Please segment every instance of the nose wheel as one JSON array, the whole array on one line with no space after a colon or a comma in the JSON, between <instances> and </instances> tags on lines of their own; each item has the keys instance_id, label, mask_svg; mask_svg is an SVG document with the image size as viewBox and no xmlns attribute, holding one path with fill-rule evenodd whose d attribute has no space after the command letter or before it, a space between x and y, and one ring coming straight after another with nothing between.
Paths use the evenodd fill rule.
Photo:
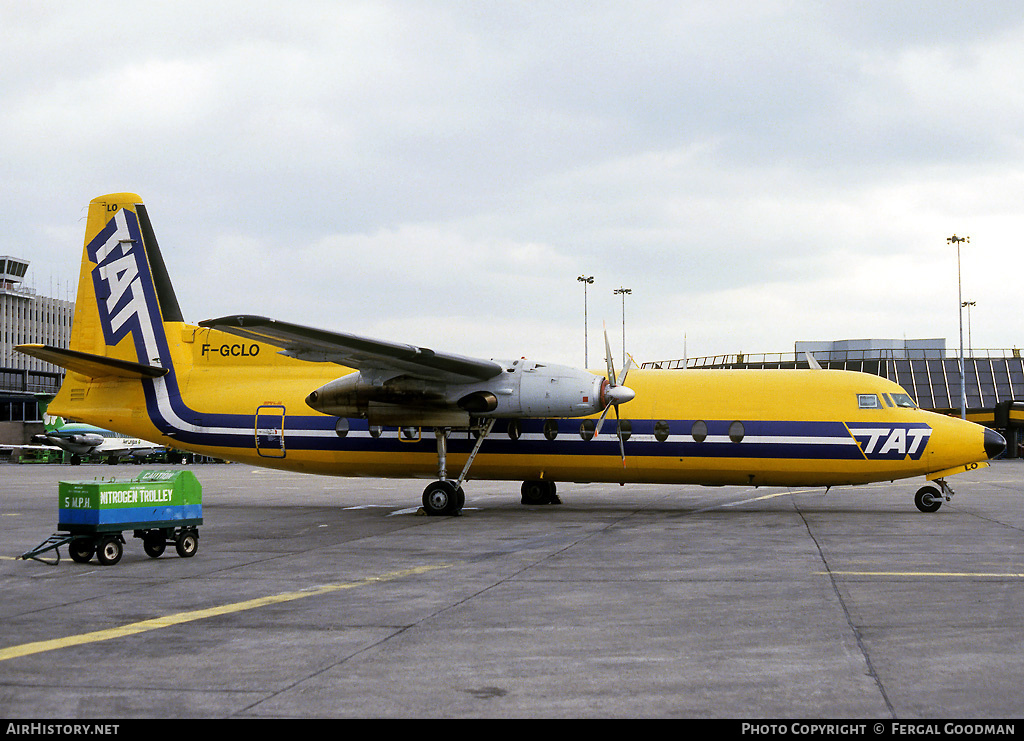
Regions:
<instances>
[{"instance_id":1,"label":"nose wheel","mask_svg":"<svg viewBox=\"0 0 1024 741\"><path fill-rule=\"evenodd\" d=\"M943 499L949 501L954 493L951 487L942 479L936 479L936 483L940 484L941 490L933 486L925 486L918 490L915 496L915 505L921 512L930 513L937 511L942 505Z\"/></svg>"},{"instance_id":2,"label":"nose wheel","mask_svg":"<svg viewBox=\"0 0 1024 741\"><path fill-rule=\"evenodd\" d=\"M922 512L929 513L937 511L940 507L942 503L942 498L937 488L929 486L924 486L915 494L915 506Z\"/></svg>"}]
</instances>

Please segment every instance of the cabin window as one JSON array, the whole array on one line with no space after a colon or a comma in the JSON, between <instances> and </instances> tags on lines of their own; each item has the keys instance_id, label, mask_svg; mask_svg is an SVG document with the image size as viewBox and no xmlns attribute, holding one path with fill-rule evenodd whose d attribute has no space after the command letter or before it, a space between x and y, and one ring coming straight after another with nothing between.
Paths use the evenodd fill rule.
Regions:
<instances>
[{"instance_id":1,"label":"cabin window","mask_svg":"<svg viewBox=\"0 0 1024 741\"><path fill-rule=\"evenodd\" d=\"M669 425L667 421L657 421L654 426L654 430L655 438L660 442L664 442L668 439L670 430L669 429Z\"/></svg>"},{"instance_id":2,"label":"cabin window","mask_svg":"<svg viewBox=\"0 0 1024 741\"><path fill-rule=\"evenodd\" d=\"M891 399L890 398L889 394L882 394L883 399L885 400L887 408L888 407L893 407L893 403Z\"/></svg>"},{"instance_id":3,"label":"cabin window","mask_svg":"<svg viewBox=\"0 0 1024 741\"><path fill-rule=\"evenodd\" d=\"M618 434L624 442L630 438L632 430L631 422L627 420L619 420L617 428Z\"/></svg>"},{"instance_id":4,"label":"cabin window","mask_svg":"<svg viewBox=\"0 0 1024 741\"><path fill-rule=\"evenodd\" d=\"M346 417L341 417L336 424L335 430L338 437L342 438L346 437L349 431L349 421Z\"/></svg>"},{"instance_id":5,"label":"cabin window","mask_svg":"<svg viewBox=\"0 0 1024 741\"><path fill-rule=\"evenodd\" d=\"M551 441L555 440L558 434L558 423L554 420L546 420L543 429L543 433L546 439Z\"/></svg>"},{"instance_id":6,"label":"cabin window","mask_svg":"<svg viewBox=\"0 0 1024 741\"><path fill-rule=\"evenodd\" d=\"M582 439L588 441L593 439L595 432L595 421L592 419L586 419L581 423L580 430L580 435Z\"/></svg>"},{"instance_id":7,"label":"cabin window","mask_svg":"<svg viewBox=\"0 0 1024 741\"><path fill-rule=\"evenodd\" d=\"M882 407L876 394L858 394L858 407L861 409L878 409Z\"/></svg>"},{"instance_id":8,"label":"cabin window","mask_svg":"<svg viewBox=\"0 0 1024 741\"><path fill-rule=\"evenodd\" d=\"M706 422L702 420L696 420L692 426L691 433L694 440L699 443L704 441L708 435L708 430Z\"/></svg>"},{"instance_id":9,"label":"cabin window","mask_svg":"<svg viewBox=\"0 0 1024 741\"><path fill-rule=\"evenodd\" d=\"M737 443L741 442L744 437L745 433L744 425L740 421L735 421L730 424L729 431L729 436L731 441Z\"/></svg>"}]
</instances>

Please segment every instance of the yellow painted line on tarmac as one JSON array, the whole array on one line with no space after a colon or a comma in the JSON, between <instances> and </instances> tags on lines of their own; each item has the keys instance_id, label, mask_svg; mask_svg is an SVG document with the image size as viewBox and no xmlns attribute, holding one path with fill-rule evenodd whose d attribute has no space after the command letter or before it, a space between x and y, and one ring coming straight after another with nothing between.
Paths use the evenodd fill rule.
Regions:
<instances>
[{"instance_id":1,"label":"yellow painted line on tarmac","mask_svg":"<svg viewBox=\"0 0 1024 741\"><path fill-rule=\"evenodd\" d=\"M910 577L956 577L961 578L965 577L974 578L1024 578L1024 573L1000 572L962 572L906 571L902 572L898 571L818 571L818 575L865 576L887 576Z\"/></svg>"},{"instance_id":2,"label":"yellow painted line on tarmac","mask_svg":"<svg viewBox=\"0 0 1024 741\"><path fill-rule=\"evenodd\" d=\"M112 628L54 639L23 644L0 649L0 661L66 648L125 637L205 619L322 595L337 591L356 588L421 574L440 569L450 568L452 564L414 567L344 583L324 585L303 590L278 594L214 607L168 615Z\"/></svg>"}]
</instances>

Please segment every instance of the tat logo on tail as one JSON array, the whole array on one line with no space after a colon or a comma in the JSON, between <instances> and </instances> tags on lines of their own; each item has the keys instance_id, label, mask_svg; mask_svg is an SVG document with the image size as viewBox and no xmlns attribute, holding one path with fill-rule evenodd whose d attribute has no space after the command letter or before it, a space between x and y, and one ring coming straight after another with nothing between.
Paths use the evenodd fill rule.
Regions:
<instances>
[{"instance_id":1,"label":"tat logo on tail","mask_svg":"<svg viewBox=\"0 0 1024 741\"><path fill-rule=\"evenodd\" d=\"M155 351L156 341L154 329L160 322L158 307L147 298L154 295L151 275L147 261L136 214L126 208L120 208L87 247L88 256L96 265L92 274L100 321L107 346L117 345L125 336L134 333L139 360L144 363L159 362L147 349Z\"/></svg>"}]
</instances>

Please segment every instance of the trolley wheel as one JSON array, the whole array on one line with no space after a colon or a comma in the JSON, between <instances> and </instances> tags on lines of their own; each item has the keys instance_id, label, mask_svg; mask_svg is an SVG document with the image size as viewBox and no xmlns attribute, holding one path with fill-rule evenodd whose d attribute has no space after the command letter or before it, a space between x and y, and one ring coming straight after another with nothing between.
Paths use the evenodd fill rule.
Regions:
<instances>
[{"instance_id":1,"label":"trolley wheel","mask_svg":"<svg viewBox=\"0 0 1024 741\"><path fill-rule=\"evenodd\" d=\"M123 554L123 546L118 536L110 535L101 540L96 550L96 555L99 562L103 565L113 565L119 562Z\"/></svg>"},{"instance_id":2,"label":"trolley wheel","mask_svg":"<svg viewBox=\"0 0 1024 741\"><path fill-rule=\"evenodd\" d=\"M69 554L72 560L78 563L88 563L91 559L95 551L93 543L89 538L74 538L69 544Z\"/></svg>"},{"instance_id":3,"label":"trolley wheel","mask_svg":"<svg viewBox=\"0 0 1024 741\"><path fill-rule=\"evenodd\" d=\"M198 548L198 531L191 529L181 530L176 539L175 546L176 550L179 556L183 558L188 558L194 556Z\"/></svg>"},{"instance_id":4,"label":"trolley wheel","mask_svg":"<svg viewBox=\"0 0 1024 741\"><path fill-rule=\"evenodd\" d=\"M143 538L143 547L146 554L153 558L157 558L162 555L166 547L166 540L163 532L159 531L146 533Z\"/></svg>"}]
</instances>

